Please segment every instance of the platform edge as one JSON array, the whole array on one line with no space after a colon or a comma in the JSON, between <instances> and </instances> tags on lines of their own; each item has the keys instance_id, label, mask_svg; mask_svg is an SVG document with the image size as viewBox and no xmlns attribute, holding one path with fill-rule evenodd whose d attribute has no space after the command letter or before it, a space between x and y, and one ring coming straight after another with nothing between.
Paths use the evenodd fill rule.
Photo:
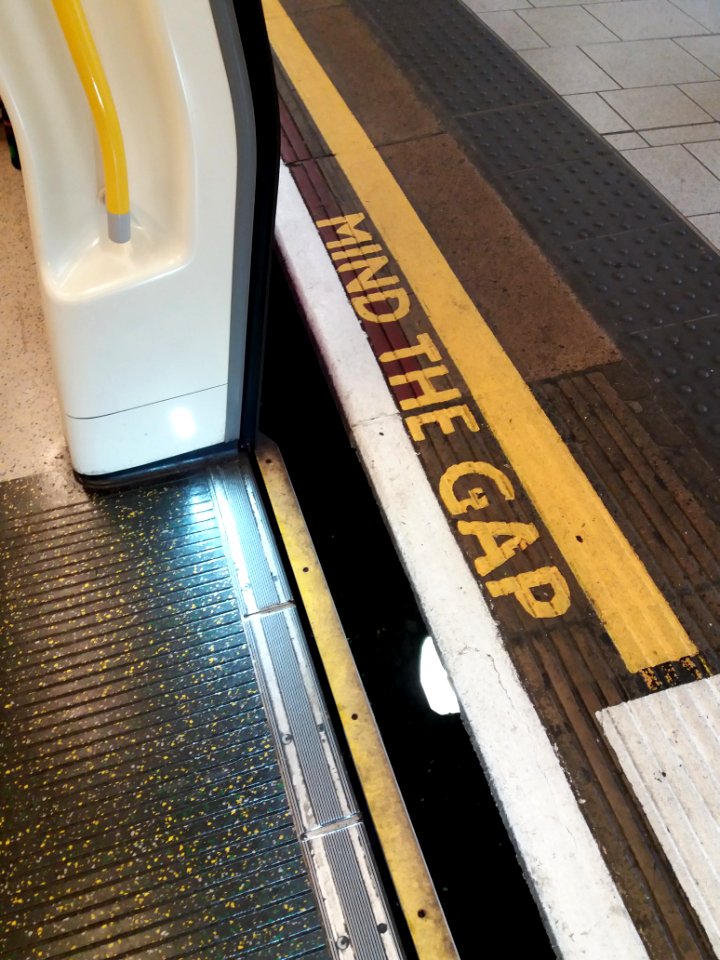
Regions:
<instances>
[{"instance_id":1,"label":"platform edge","mask_svg":"<svg viewBox=\"0 0 720 960\"><path fill-rule=\"evenodd\" d=\"M646 959L647 954L580 809L554 749L504 647L489 610L450 533L373 356L288 168L281 166L276 239L292 283L366 471L461 704L465 720L555 946L566 960L604 960L609 955Z\"/></svg>"}]
</instances>

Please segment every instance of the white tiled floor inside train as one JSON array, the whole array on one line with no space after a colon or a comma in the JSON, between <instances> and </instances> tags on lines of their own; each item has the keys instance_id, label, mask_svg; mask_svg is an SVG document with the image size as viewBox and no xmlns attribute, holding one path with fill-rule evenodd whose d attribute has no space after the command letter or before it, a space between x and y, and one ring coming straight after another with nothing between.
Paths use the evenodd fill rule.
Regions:
<instances>
[{"instance_id":1,"label":"white tiled floor inside train","mask_svg":"<svg viewBox=\"0 0 720 960\"><path fill-rule=\"evenodd\" d=\"M609 0L583 3L576 0L463 0L469 7L512 48L661 192L711 243L720 248L720 0Z\"/></svg>"}]
</instances>

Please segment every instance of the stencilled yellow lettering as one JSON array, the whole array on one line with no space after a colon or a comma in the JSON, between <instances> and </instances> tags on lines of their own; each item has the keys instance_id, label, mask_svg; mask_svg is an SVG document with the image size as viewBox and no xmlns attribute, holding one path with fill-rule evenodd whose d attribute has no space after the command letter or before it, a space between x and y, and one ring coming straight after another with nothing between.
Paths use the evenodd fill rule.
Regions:
<instances>
[{"instance_id":1,"label":"stencilled yellow lettering","mask_svg":"<svg viewBox=\"0 0 720 960\"><path fill-rule=\"evenodd\" d=\"M476 538L479 546L484 553L474 559L474 566L480 576L485 577L497 569L518 552L523 551L539 538L539 532L533 523L528 523L497 521L462 521L458 521L458 532L464 536L472 536Z\"/></svg>"},{"instance_id":2,"label":"stencilled yellow lettering","mask_svg":"<svg viewBox=\"0 0 720 960\"><path fill-rule=\"evenodd\" d=\"M458 516L466 513L471 509L486 509L489 505L489 499L485 492L485 487L475 486L469 488L465 497L460 500L455 493L455 484L463 477L485 477L493 482L503 498L507 501L511 501L515 499L514 489L510 481L504 473L490 464L482 461L465 461L450 466L444 473L439 484L439 490L440 496L448 512L453 516Z\"/></svg>"},{"instance_id":3,"label":"stencilled yellow lettering","mask_svg":"<svg viewBox=\"0 0 720 960\"><path fill-rule=\"evenodd\" d=\"M515 501L516 495L512 482L504 472L490 463L470 460L450 465L439 480L438 495L450 516L457 519L457 533L463 537L473 537L482 553L472 560L477 575L482 579L491 597L512 599L531 617L540 619L561 617L570 607L571 599L568 583L557 567L547 566L494 580L486 579L540 539L540 532L534 523L517 520L475 519L467 517L469 511L491 511L493 500L498 503ZM362 228L366 214L356 213L315 221L319 229L332 228L335 236L325 244L357 317L368 324L398 323L410 314L412 305L409 293L395 274L381 272L392 268L390 259L368 230ZM414 394L396 400L402 411L435 408L405 417L405 426L413 441L420 443L432 438L434 426L447 437L464 428L474 434L481 428L467 403L454 403L463 396L457 387L439 384L449 373L441 352L429 332L417 332L415 343L378 353L377 358L381 366L416 358L431 364L408 372L386 374L389 387L412 387Z\"/></svg>"},{"instance_id":4,"label":"stencilled yellow lettering","mask_svg":"<svg viewBox=\"0 0 720 960\"><path fill-rule=\"evenodd\" d=\"M348 248L335 251L331 255L332 261L339 261L352 258L361 257L381 252L381 246L376 244L369 244L361 247Z\"/></svg>"},{"instance_id":5,"label":"stencilled yellow lettering","mask_svg":"<svg viewBox=\"0 0 720 960\"><path fill-rule=\"evenodd\" d=\"M384 352L378 356L378 360L382 363L388 363L410 358L423 356L433 363L441 360L441 354L428 334L424 333L419 333L415 344L411 345L391 351Z\"/></svg>"},{"instance_id":6,"label":"stencilled yellow lettering","mask_svg":"<svg viewBox=\"0 0 720 960\"><path fill-rule=\"evenodd\" d=\"M353 244L357 245L369 242L373 239L367 231L357 229L358 225L365 220L365 213L357 213L316 221L316 226L321 229L328 227L335 227L338 239L327 242L325 247L329 250Z\"/></svg>"},{"instance_id":7,"label":"stencilled yellow lettering","mask_svg":"<svg viewBox=\"0 0 720 960\"><path fill-rule=\"evenodd\" d=\"M460 391L455 388L447 388L438 390L431 381L437 378L447 376L448 370L443 364L402 374L394 375L389 378L390 386L396 386L414 384L420 389L420 395L400 400L401 409L409 410L457 399L461 396Z\"/></svg>"},{"instance_id":8,"label":"stencilled yellow lettering","mask_svg":"<svg viewBox=\"0 0 720 960\"><path fill-rule=\"evenodd\" d=\"M467 405L463 404L455 406L442 408L420 414L407 417L405 421L406 427L412 438L419 442L427 439L424 428L431 424L437 424L444 435L450 435L456 432L455 420L460 420L472 432L477 432L480 428L474 416Z\"/></svg>"},{"instance_id":9,"label":"stencilled yellow lettering","mask_svg":"<svg viewBox=\"0 0 720 960\"><path fill-rule=\"evenodd\" d=\"M536 619L561 617L569 608L571 600L569 587L565 578L555 566L549 566L494 581L489 581L485 584L491 596L496 597L514 596L526 612ZM535 591L541 592L539 597ZM547 598L541 594L548 594Z\"/></svg>"},{"instance_id":10,"label":"stencilled yellow lettering","mask_svg":"<svg viewBox=\"0 0 720 960\"><path fill-rule=\"evenodd\" d=\"M409 296L402 288L391 291L378 291L362 296L351 297L351 302L355 310L362 319L374 323L385 323L398 321L405 317L410 311L411 306ZM367 305L372 304L384 304L389 309L376 312L367 309Z\"/></svg>"},{"instance_id":11,"label":"stencilled yellow lettering","mask_svg":"<svg viewBox=\"0 0 720 960\"><path fill-rule=\"evenodd\" d=\"M346 289L348 293L353 294L366 290L373 290L389 286L396 287L399 283L399 278L395 276L376 277L377 273L388 265L388 258L384 256L379 256L367 259L357 260L341 264L337 268L339 273L353 271L357 274L354 278L346 283Z\"/></svg>"}]
</instances>

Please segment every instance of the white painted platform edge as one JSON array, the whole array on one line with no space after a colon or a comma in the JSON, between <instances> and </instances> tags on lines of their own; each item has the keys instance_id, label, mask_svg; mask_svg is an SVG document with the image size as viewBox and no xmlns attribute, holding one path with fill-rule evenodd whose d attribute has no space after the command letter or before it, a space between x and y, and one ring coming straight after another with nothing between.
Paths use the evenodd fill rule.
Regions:
<instances>
[{"instance_id":1,"label":"white painted platform edge","mask_svg":"<svg viewBox=\"0 0 720 960\"><path fill-rule=\"evenodd\" d=\"M276 237L367 473L460 702L467 725L544 916L556 949L565 960L647 959L647 953L604 862L544 728L520 682L478 586L453 537L419 461L367 341L288 169L281 165Z\"/></svg>"},{"instance_id":2,"label":"white painted platform edge","mask_svg":"<svg viewBox=\"0 0 720 960\"><path fill-rule=\"evenodd\" d=\"M598 713L598 719L670 862L716 953L720 957L720 678L714 676L605 709Z\"/></svg>"}]
</instances>

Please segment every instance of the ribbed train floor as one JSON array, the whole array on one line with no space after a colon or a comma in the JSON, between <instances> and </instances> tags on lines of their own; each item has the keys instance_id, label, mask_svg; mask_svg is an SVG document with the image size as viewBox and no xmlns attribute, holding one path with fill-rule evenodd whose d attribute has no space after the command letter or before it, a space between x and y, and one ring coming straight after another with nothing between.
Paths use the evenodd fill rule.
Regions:
<instances>
[{"instance_id":1,"label":"ribbed train floor","mask_svg":"<svg viewBox=\"0 0 720 960\"><path fill-rule=\"evenodd\" d=\"M0 572L2 576L2 786L0 833L0 955L5 960L141 957L150 960L248 955L258 960L330 956L281 776L270 725L264 709L207 473L203 475L119 494L86 497L32 478L0 484Z\"/></svg>"}]
</instances>

